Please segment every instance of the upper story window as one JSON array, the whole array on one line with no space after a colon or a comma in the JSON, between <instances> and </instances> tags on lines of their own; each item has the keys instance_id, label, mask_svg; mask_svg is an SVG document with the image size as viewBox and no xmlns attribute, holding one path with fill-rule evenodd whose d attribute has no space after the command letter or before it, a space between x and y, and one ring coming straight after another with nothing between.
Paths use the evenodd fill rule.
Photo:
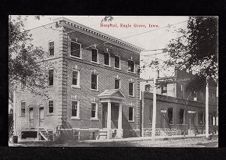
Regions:
<instances>
[{"instance_id":1,"label":"upper story window","mask_svg":"<svg viewBox=\"0 0 226 160\"><path fill-rule=\"evenodd\" d=\"M134 83L133 82L129 82L129 94L130 96L134 96Z\"/></svg>"},{"instance_id":2,"label":"upper story window","mask_svg":"<svg viewBox=\"0 0 226 160\"><path fill-rule=\"evenodd\" d=\"M120 68L120 57L119 56L115 56L115 68Z\"/></svg>"},{"instance_id":3,"label":"upper story window","mask_svg":"<svg viewBox=\"0 0 226 160\"><path fill-rule=\"evenodd\" d=\"M167 84L162 84L161 87L161 94L163 94L167 93Z\"/></svg>"},{"instance_id":4,"label":"upper story window","mask_svg":"<svg viewBox=\"0 0 226 160\"><path fill-rule=\"evenodd\" d=\"M72 101L72 117L75 118L79 118L79 102L77 101Z\"/></svg>"},{"instance_id":5,"label":"upper story window","mask_svg":"<svg viewBox=\"0 0 226 160\"><path fill-rule=\"evenodd\" d=\"M116 78L115 81L115 89L119 89L120 87L120 79Z\"/></svg>"},{"instance_id":6,"label":"upper story window","mask_svg":"<svg viewBox=\"0 0 226 160\"><path fill-rule=\"evenodd\" d=\"M145 87L145 91L148 91L149 93L151 86L150 84L146 84Z\"/></svg>"},{"instance_id":7,"label":"upper story window","mask_svg":"<svg viewBox=\"0 0 226 160\"><path fill-rule=\"evenodd\" d=\"M25 115L25 110L26 102L22 101L21 104L21 116L24 117Z\"/></svg>"},{"instance_id":8,"label":"upper story window","mask_svg":"<svg viewBox=\"0 0 226 160\"><path fill-rule=\"evenodd\" d=\"M53 104L53 100L50 100L49 103L49 113L53 113L53 107L54 109Z\"/></svg>"},{"instance_id":9,"label":"upper story window","mask_svg":"<svg viewBox=\"0 0 226 160\"><path fill-rule=\"evenodd\" d=\"M80 72L78 71L74 71L76 70L72 71L72 86L79 87L80 85Z\"/></svg>"},{"instance_id":10,"label":"upper story window","mask_svg":"<svg viewBox=\"0 0 226 160\"><path fill-rule=\"evenodd\" d=\"M132 60L128 60L128 71L133 72L134 72L134 62Z\"/></svg>"},{"instance_id":11,"label":"upper story window","mask_svg":"<svg viewBox=\"0 0 226 160\"><path fill-rule=\"evenodd\" d=\"M129 121L134 121L134 107L129 107Z\"/></svg>"},{"instance_id":12,"label":"upper story window","mask_svg":"<svg viewBox=\"0 0 226 160\"><path fill-rule=\"evenodd\" d=\"M98 62L98 50L96 49L92 49L92 62Z\"/></svg>"},{"instance_id":13,"label":"upper story window","mask_svg":"<svg viewBox=\"0 0 226 160\"><path fill-rule=\"evenodd\" d=\"M168 108L167 112L168 114L168 122L169 124L173 124L173 108Z\"/></svg>"},{"instance_id":14,"label":"upper story window","mask_svg":"<svg viewBox=\"0 0 226 160\"><path fill-rule=\"evenodd\" d=\"M104 64L110 66L110 54L108 53L104 53Z\"/></svg>"},{"instance_id":15,"label":"upper story window","mask_svg":"<svg viewBox=\"0 0 226 160\"><path fill-rule=\"evenodd\" d=\"M50 41L49 44L49 54L50 56L54 56L54 41Z\"/></svg>"},{"instance_id":16,"label":"upper story window","mask_svg":"<svg viewBox=\"0 0 226 160\"><path fill-rule=\"evenodd\" d=\"M51 69L49 71L49 86L52 86L53 85L54 77L54 71L55 70Z\"/></svg>"},{"instance_id":17,"label":"upper story window","mask_svg":"<svg viewBox=\"0 0 226 160\"><path fill-rule=\"evenodd\" d=\"M98 90L98 80L97 82L98 79L97 74L92 73L91 76L91 89Z\"/></svg>"},{"instance_id":18,"label":"upper story window","mask_svg":"<svg viewBox=\"0 0 226 160\"><path fill-rule=\"evenodd\" d=\"M96 119L97 119L97 112L98 114L97 110L98 112L97 103L91 103L91 118Z\"/></svg>"},{"instance_id":19,"label":"upper story window","mask_svg":"<svg viewBox=\"0 0 226 160\"><path fill-rule=\"evenodd\" d=\"M71 56L79 58L81 58L81 44L78 43L74 41L71 41Z\"/></svg>"}]
</instances>

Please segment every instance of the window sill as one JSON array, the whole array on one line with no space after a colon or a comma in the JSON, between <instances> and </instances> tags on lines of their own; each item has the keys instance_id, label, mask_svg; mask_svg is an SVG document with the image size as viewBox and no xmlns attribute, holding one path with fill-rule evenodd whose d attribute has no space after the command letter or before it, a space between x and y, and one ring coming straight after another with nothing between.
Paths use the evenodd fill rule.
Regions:
<instances>
[{"instance_id":1,"label":"window sill","mask_svg":"<svg viewBox=\"0 0 226 160\"><path fill-rule=\"evenodd\" d=\"M132 123L136 122L133 120L128 120L128 122Z\"/></svg>"},{"instance_id":2,"label":"window sill","mask_svg":"<svg viewBox=\"0 0 226 160\"><path fill-rule=\"evenodd\" d=\"M81 88L80 85L71 85L71 88L75 88L80 89Z\"/></svg>"},{"instance_id":3,"label":"window sill","mask_svg":"<svg viewBox=\"0 0 226 160\"><path fill-rule=\"evenodd\" d=\"M109 65L105 64L102 64L107 67L111 67L109 63Z\"/></svg>"},{"instance_id":4,"label":"window sill","mask_svg":"<svg viewBox=\"0 0 226 160\"><path fill-rule=\"evenodd\" d=\"M80 120L80 117L71 117L72 120Z\"/></svg>"},{"instance_id":5,"label":"window sill","mask_svg":"<svg viewBox=\"0 0 226 160\"><path fill-rule=\"evenodd\" d=\"M54 116L54 113L49 113L45 116Z\"/></svg>"},{"instance_id":6,"label":"window sill","mask_svg":"<svg viewBox=\"0 0 226 160\"><path fill-rule=\"evenodd\" d=\"M129 70L126 72L135 74L135 71L129 71Z\"/></svg>"},{"instance_id":7,"label":"window sill","mask_svg":"<svg viewBox=\"0 0 226 160\"><path fill-rule=\"evenodd\" d=\"M100 63L99 62L91 61L91 62L99 65Z\"/></svg>"},{"instance_id":8,"label":"window sill","mask_svg":"<svg viewBox=\"0 0 226 160\"><path fill-rule=\"evenodd\" d=\"M81 57L77 57L70 54L70 57L73 58L74 58L82 60L82 58Z\"/></svg>"},{"instance_id":9,"label":"window sill","mask_svg":"<svg viewBox=\"0 0 226 160\"><path fill-rule=\"evenodd\" d=\"M135 98L135 96L133 95L127 95L131 98Z\"/></svg>"},{"instance_id":10,"label":"window sill","mask_svg":"<svg viewBox=\"0 0 226 160\"><path fill-rule=\"evenodd\" d=\"M117 68L118 67L114 67L114 69L119 70L121 70L121 67Z\"/></svg>"},{"instance_id":11,"label":"window sill","mask_svg":"<svg viewBox=\"0 0 226 160\"><path fill-rule=\"evenodd\" d=\"M89 90L99 92L99 90L97 89L91 89Z\"/></svg>"},{"instance_id":12,"label":"window sill","mask_svg":"<svg viewBox=\"0 0 226 160\"><path fill-rule=\"evenodd\" d=\"M96 118L90 118L91 121L98 121L100 119Z\"/></svg>"}]
</instances>

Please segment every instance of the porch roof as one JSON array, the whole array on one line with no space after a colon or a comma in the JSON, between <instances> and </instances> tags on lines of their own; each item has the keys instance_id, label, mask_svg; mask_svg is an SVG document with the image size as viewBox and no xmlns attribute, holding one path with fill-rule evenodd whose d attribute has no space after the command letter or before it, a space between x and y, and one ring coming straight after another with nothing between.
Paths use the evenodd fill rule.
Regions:
<instances>
[{"instance_id":1,"label":"porch roof","mask_svg":"<svg viewBox=\"0 0 226 160\"><path fill-rule=\"evenodd\" d=\"M124 99L125 97L119 89L108 89L104 91L97 96L101 99Z\"/></svg>"}]
</instances>

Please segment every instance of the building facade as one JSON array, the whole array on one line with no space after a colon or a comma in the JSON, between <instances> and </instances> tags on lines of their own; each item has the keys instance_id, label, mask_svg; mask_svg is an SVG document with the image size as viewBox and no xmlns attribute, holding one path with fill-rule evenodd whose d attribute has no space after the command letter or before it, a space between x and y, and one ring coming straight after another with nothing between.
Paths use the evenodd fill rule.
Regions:
<instances>
[{"instance_id":1,"label":"building facade","mask_svg":"<svg viewBox=\"0 0 226 160\"><path fill-rule=\"evenodd\" d=\"M85 26L64 18L59 18L53 23L31 30L34 46L41 46L46 53L43 63L46 67L46 74L48 78L48 87L42 91L48 96L36 95L32 94L25 89L18 87L16 94L15 133L19 138L19 140L31 139L36 140L47 140L50 136L53 137L60 133L80 139L117 138L136 136L140 136L140 93L139 74L138 70L139 66L140 58L139 54L142 49L110 36Z\"/></svg>"},{"instance_id":2,"label":"building facade","mask_svg":"<svg viewBox=\"0 0 226 160\"><path fill-rule=\"evenodd\" d=\"M157 78L157 86L156 93L157 91L156 118L156 134L161 136L170 135L185 135L200 134L204 134L205 130L205 90L200 90L199 92L195 92L188 89L190 80L191 82L192 75L188 74L183 71L176 71L175 76L171 77L165 77ZM142 80L141 85L142 96L143 131L143 136L151 136L153 101L153 79L149 80ZM218 101L216 87L217 86L211 85L209 87L209 120L210 132L217 132L218 124ZM197 84L198 87L201 84Z\"/></svg>"}]
</instances>

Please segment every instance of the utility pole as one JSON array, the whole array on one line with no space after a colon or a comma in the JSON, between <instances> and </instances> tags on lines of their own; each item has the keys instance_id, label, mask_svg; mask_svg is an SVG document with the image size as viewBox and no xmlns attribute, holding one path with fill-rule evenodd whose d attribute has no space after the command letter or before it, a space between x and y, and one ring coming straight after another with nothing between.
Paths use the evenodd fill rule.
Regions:
<instances>
[{"instance_id":1,"label":"utility pole","mask_svg":"<svg viewBox=\"0 0 226 160\"><path fill-rule=\"evenodd\" d=\"M14 136L17 135L16 132L16 89L14 89L13 94L13 134Z\"/></svg>"},{"instance_id":2,"label":"utility pole","mask_svg":"<svg viewBox=\"0 0 226 160\"><path fill-rule=\"evenodd\" d=\"M157 75L157 71L155 72L154 81L153 96L153 108L152 123L152 138L154 141L155 137L156 123L156 83Z\"/></svg>"},{"instance_id":3,"label":"utility pole","mask_svg":"<svg viewBox=\"0 0 226 160\"><path fill-rule=\"evenodd\" d=\"M209 138L209 89L208 76L206 79L206 96L205 111L205 116L206 114L205 118L206 116L205 120L206 118L206 124L205 122L206 125L205 126L206 138Z\"/></svg>"}]
</instances>

